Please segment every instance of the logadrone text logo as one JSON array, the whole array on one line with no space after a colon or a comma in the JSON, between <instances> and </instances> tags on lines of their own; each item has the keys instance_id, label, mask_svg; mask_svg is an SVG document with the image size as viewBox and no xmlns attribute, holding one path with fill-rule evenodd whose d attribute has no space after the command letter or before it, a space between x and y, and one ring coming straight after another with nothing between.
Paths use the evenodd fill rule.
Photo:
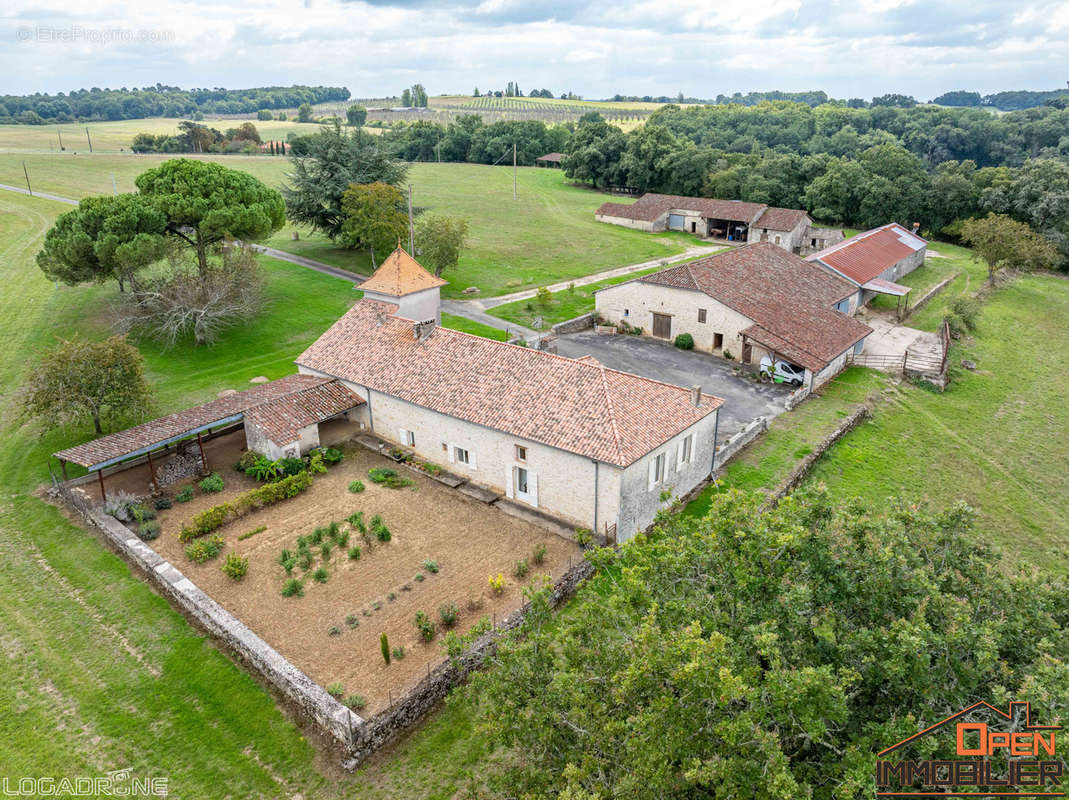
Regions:
<instances>
[{"instance_id":1,"label":"logadrone text logo","mask_svg":"<svg viewBox=\"0 0 1069 800\"><path fill-rule=\"evenodd\" d=\"M876 796L906 798L939 797L1059 798L1067 796L1061 784L1065 765L1057 757L1056 735L1063 727L1032 725L1029 702L1010 702L1008 712L1004 712L984 702L975 703L880 752L876 764ZM885 758L923 737L935 734L945 735L953 733L956 755L954 760L894 760ZM978 712L990 712L995 718L995 725L962 719Z\"/></svg>"}]
</instances>

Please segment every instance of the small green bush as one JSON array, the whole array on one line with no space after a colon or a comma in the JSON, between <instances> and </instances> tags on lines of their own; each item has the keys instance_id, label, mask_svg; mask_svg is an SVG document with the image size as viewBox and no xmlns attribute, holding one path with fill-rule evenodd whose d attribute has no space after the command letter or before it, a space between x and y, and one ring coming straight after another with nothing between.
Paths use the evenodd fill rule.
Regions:
<instances>
[{"instance_id":1,"label":"small green bush","mask_svg":"<svg viewBox=\"0 0 1069 800\"><path fill-rule=\"evenodd\" d=\"M320 566L312 574L313 580L318 583L326 583L329 578L329 573L324 567Z\"/></svg>"},{"instance_id":2,"label":"small green bush","mask_svg":"<svg viewBox=\"0 0 1069 800\"><path fill-rule=\"evenodd\" d=\"M317 451L312 451L309 457L307 465L307 471L311 474L321 474L326 472L327 468L325 464L321 453Z\"/></svg>"},{"instance_id":3,"label":"small green bush","mask_svg":"<svg viewBox=\"0 0 1069 800\"><path fill-rule=\"evenodd\" d=\"M491 593L496 596L499 596L503 594L505 589L505 577L500 573L496 576L489 576L488 580Z\"/></svg>"},{"instance_id":4,"label":"small green bush","mask_svg":"<svg viewBox=\"0 0 1069 800\"><path fill-rule=\"evenodd\" d=\"M234 466L235 471L242 473L247 473L249 469L255 465L259 460L267 458L262 454L252 450L247 450L241 456Z\"/></svg>"},{"instance_id":5,"label":"small green bush","mask_svg":"<svg viewBox=\"0 0 1069 800\"><path fill-rule=\"evenodd\" d=\"M414 576L414 580L417 582L422 582L426 579L424 575L422 572L418 573Z\"/></svg>"},{"instance_id":6,"label":"small green bush","mask_svg":"<svg viewBox=\"0 0 1069 800\"><path fill-rule=\"evenodd\" d=\"M224 488L224 482L221 476L217 473L213 472L208 476L201 480L198 485L201 491L205 493L216 493L221 492Z\"/></svg>"},{"instance_id":7,"label":"small green bush","mask_svg":"<svg viewBox=\"0 0 1069 800\"><path fill-rule=\"evenodd\" d=\"M267 526L263 525L239 535L238 537L238 541L243 541L257 534L266 530Z\"/></svg>"},{"instance_id":8,"label":"small green bush","mask_svg":"<svg viewBox=\"0 0 1069 800\"><path fill-rule=\"evenodd\" d=\"M354 546L349 548L348 553L348 558L355 561L360 559L362 554L360 546Z\"/></svg>"},{"instance_id":9,"label":"small green bush","mask_svg":"<svg viewBox=\"0 0 1069 800\"><path fill-rule=\"evenodd\" d=\"M141 523L138 527L137 533L139 538L144 541L150 541L159 537L161 529L160 523L152 520Z\"/></svg>"},{"instance_id":10,"label":"small green bush","mask_svg":"<svg viewBox=\"0 0 1069 800\"><path fill-rule=\"evenodd\" d=\"M342 632L340 626L336 625L330 625L327 630L328 635L332 637L339 636Z\"/></svg>"},{"instance_id":11,"label":"small green bush","mask_svg":"<svg viewBox=\"0 0 1069 800\"><path fill-rule=\"evenodd\" d=\"M307 538L308 542L313 545L318 545L322 543L327 533L327 529L324 527L318 527Z\"/></svg>"},{"instance_id":12,"label":"small green bush","mask_svg":"<svg viewBox=\"0 0 1069 800\"><path fill-rule=\"evenodd\" d=\"M424 642L429 642L433 640L436 632L436 624L422 611L418 611L414 620L414 624Z\"/></svg>"},{"instance_id":13,"label":"small green bush","mask_svg":"<svg viewBox=\"0 0 1069 800\"><path fill-rule=\"evenodd\" d=\"M298 562L302 570L306 570L310 569L313 563L314 558L310 550L306 549L298 551Z\"/></svg>"},{"instance_id":14,"label":"small green bush","mask_svg":"<svg viewBox=\"0 0 1069 800\"><path fill-rule=\"evenodd\" d=\"M447 628L451 628L456 624L459 614L459 609L455 603L448 603L440 606L438 610L439 617L443 625Z\"/></svg>"},{"instance_id":15,"label":"small green bush","mask_svg":"<svg viewBox=\"0 0 1069 800\"><path fill-rule=\"evenodd\" d=\"M288 576L291 574L293 569L296 565L298 559L297 555L287 549L283 549L277 560L277 561L283 568Z\"/></svg>"},{"instance_id":16,"label":"small green bush","mask_svg":"<svg viewBox=\"0 0 1069 800\"><path fill-rule=\"evenodd\" d=\"M339 699L344 695L344 685L340 682L334 682L325 687L328 694Z\"/></svg>"},{"instance_id":17,"label":"small green bush","mask_svg":"<svg viewBox=\"0 0 1069 800\"><path fill-rule=\"evenodd\" d=\"M185 548L185 552L188 558L197 563L201 564L218 556L224 547L224 539L220 536L215 536L208 539L201 539L189 545Z\"/></svg>"},{"instance_id":18,"label":"small green bush","mask_svg":"<svg viewBox=\"0 0 1069 800\"><path fill-rule=\"evenodd\" d=\"M295 475L305 470L305 465L302 459L294 457L287 457L279 460L278 464L283 475L288 476Z\"/></svg>"},{"instance_id":19,"label":"small green bush","mask_svg":"<svg viewBox=\"0 0 1069 800\"><path fill-rule=\"evenodd\" d=\"M341 450L331 447L321 449L322 457L325 462L332 465L340 462L344 456Z\"/></svg>"},{"instance_id":20,"label":"small green bush","mask_svg":"<svg viewBox=\"0 0 1069 800\"><path fill-rule=\"evenodd\" d=\"M437 574L440 569L437 561L433 560L426 560L422 562L423 568L428 572L432 574Z\"/></svg>"},{"instance_id":21,"label":"small green bush","mask_svg":"<svg viewBox=\"0 0 1069 800\"><path fill-rule=\"evenodd\" d=\"M164 510L172 508L173 504L171 499L167 497L160 497L155 499L154 504L155 509L160 510Z\"/></svg>"},{"instance_id":22,"label":"small green bush","mask_svg":"<svg viewBox=\"0 0 1069 800\"><path fill-rule=\"evenodd\" d=\"M591 530L584 528L575 529L574 539L577 544L584 548L589 547L593 542L593 536Z\"/></svg>"},{"instance_id":23,"label":"small green bush","mask_svg":"<svg viewBox=\"0 0 1069 800\"><path fill-rule=\"evenodd\" d=\"M405 655L405 650L404 646L393 647L391 652L393 659L400 661L404 659Z\"/></svg>"},{"instance_id":24,"label":"small green bush","mask_svg":"<svg viewBox=\"0 0 1069 800\"><path fill-rule=\"evenodd\" d=\"M533 562L537 565L541 565L544 561L546 553L546 545L541 543L535 547L532 557Z\"/></svg>"},{"instance_id":25,"label":"small green bush","mask_svg":"<svg viewBox=\"0 0 1069 800\"><path fill-rule=\"evenodd\" d=\"M383 521L380 515L375 514L371 519L370 524L371 531L378 540L385 543L391 541L391 533Z\"/></svg>"},{"instance_id":26,"label":"small green bush","mask_svg":"<svg viewBox=\"0 0 1069 800\"><path fill-rule=\"evenodd\" d=\"M342 701L345 706L353 710L360 710L366 707L367 703L366 699L363 696L354 694L347 697Z\"/></svg>"},{"instance_id":27,"label":"small green bush","mask_svg":"<svg viewBox=\"0 0 1069 800\"><path fill-rule=\"evenodd\" d=\"M352 493L360 493L365 490L365 486L362 481L358 480L353 480L348 486L348 491Z\"/></svg>"},{"instance_id":28,"label":"small green bush","mask_svg":"<svg viewBox=\"0 0 1069 800\"><path fill-rule=\"evenodd\" d=\"M346 616L345 620L345 624L350 628L355 628L359 626L360 622L359 618L356 614L351 614Z\"/></svg>"},{"instance_id":29,"label":"small green bush","mask_svg":"<svg viewBox=\"0 0 1069 800\"><path fill-rule=\"evenodd\" d=\"M324 541L321 545L320 550L322 558L325 562L329 560L332 552L333 547L333 543L329 541Z\"/></svg>"},{"instance_id":30,"label":"small green bush","mask_svg":"<svg viewBox=\"0 0 1069 800\"><path fill-rule=\"evenodd\" d=\"M694 340L691 334L687 333L681 333L674 338L674 345L681 350L692 350L694 347Z\"/></svg>"},{"instance_id":31,"label":"small green bush","mask_svg":"<svg viewBox=\"0 0 1069 800\"><path fill-rule=\"evenodd\" d=\"M349 531L340 531L332 536L334 543L340 548L344 548L347 546L349 539Z\"/></svg>"},{"instance_id":32,"label":"small green bush","mask_svg":"<svg viewBox=\"0 0 1069 800\"><path fill-rule=\"evenodd\" d=\"M347 522L361 534L367 534L367 528L364 519L364 515L362 511L358 511L348 517Z\"/></svg>"},{"instance_id":33,"label":"small green bush","mask_svg":"<svg viewBox=\"0 0 1069 800\"><path fill-rule=\"evenodd\" d=\"M304 595L303 586L300 580L296 578L291 578L285 582L281 591L282 596L287 597L300 597Z\"/></svg>"},{"instance_id":34,"label":"small green bush","mask_svg":"<svg viewBox=\"0 0 1069 800\"><path fill-rule=\"evenodd\" d=\"M246 574L248 570L248 558L240 556L230 552L226 557L220 569L229 577L236 581L240 581Z\"/></svg>"},{"instance_id":35,"label":"small green bush","mask_svg":"<svg viewBox=\"0 0 1069 800\"><path fill-rule=\"evenodd\" d=\"M398 475L396 471L387 467L377 467L369 469L368 476L375 483L394 489L404 488L413 484L412 480L406 477Z\"/></svg>"},{"instance_id":36,"label":"small green bush","mask_svg":"<svg viewBox=\"0 0 1069 800\"><path fill-rule=\"evenodd\" d=\"M526 559L521 559L516 562L513 573L515 577L521 579L526 576L529 570L529 566Z\"/></svg>"},{"instance_id":37,"label":"small green bush","mask_svg":"<svg viewBox=\"0 0 1069 800\"><path fill-rule=\"evenodd\" d=\"M730 361L734 359L733 354L726 349L722 351L723 358Z\"/></svg>"},{"instance_id":38,"label":"small green bush","mask_svg":"<svg viewBox=\"0 0 1069 800\"><path fill-rule=\"evenodd\" d=\"M193 499L193 491L192 487L185 487L176 494L175 499L177 503L186 503Z\"/></svg>"},{"instance_id":39,"label":"small green bush","mask_svg":"<svg viewBox=\"0 0 1069 800\"><path fill-rule=\"evenodd\" d=\"M954 300L951 306L951 311L957 318L964 329L970 332L975 330L977 321L980 314L981 308L980 302L974 298L968 297L963 295Z\"/></svg>"}]
</instances>

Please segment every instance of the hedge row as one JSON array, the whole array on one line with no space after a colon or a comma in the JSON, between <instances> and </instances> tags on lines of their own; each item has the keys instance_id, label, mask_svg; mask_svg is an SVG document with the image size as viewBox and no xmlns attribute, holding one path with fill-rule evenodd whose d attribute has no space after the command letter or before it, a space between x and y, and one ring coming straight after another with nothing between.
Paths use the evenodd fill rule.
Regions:
<instances>
[{"instance_id":1,"label":"hedge row","mask_svg":"<svg viewBox=\"0 0 1069 800\"><path fill-rule=\"evenodd\" d=\"M178 536L181 541L186 541L211 533L233 519L239 518L250 512L296 496L312 485L312 477L306 470L262 486L239 495L233 502L216 505L194 516L189 525L182 528Z\"/></svg>"}]
</instances>

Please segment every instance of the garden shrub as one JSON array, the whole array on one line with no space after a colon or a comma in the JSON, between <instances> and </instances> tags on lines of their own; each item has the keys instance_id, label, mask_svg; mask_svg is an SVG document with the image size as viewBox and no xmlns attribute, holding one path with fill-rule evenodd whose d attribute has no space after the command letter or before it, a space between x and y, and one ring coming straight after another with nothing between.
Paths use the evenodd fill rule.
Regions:
<instances>
[{"instance_id":1,"label":"garden shrub","mask_svg":"<svg viewBox=\"0 0 1069 800\"><path fill-rule=\"evenodd\" d=\"M364 519L364 515L362 511L359 511L354 513L347 518L348 523L364 536L367 532L367 528Z\"/></svg>"},{"instance_id":2,"label":"garden shrub","mask_svg":"<svg viewBox=\"0 0 1069 800\"><path fill-rule=\"evenodd\" d=\"M199 564L202 564L218 556L225 546L223 537L219 536L214 536L209 539L200 539L185 547L185 553L189 559Z\"/></svg>"},{"instance_id":3,"label":"garden shrub","mask_svg":"<svg viewBox=\"0 0 1069 800\"><path fill-rule=\"evenodd\" d=\"M352 493L360 493L364 491L365 487L362 481L358 480L353 480L348 486L348 491Z\"/></svg>"},{"instance_id":4,"label":"garden shrub","mask_svg":"<svg viewBox=\"0 0 1069 800\"><path fill-rule=\"evenodd\" d=\"M195 515L188 526L183 527L179 534L179 540L185 541L205 535L218 529L229 520L234 513L235 509L230 503L223 503L211 507Z\"/></svg>"},{"instance_id":5,"label":"garden shrub","mask_svg":"<svg viewBox=\"0 0 1069 800\"><path fill-rule=\"evenodd\" d=\"M281 460L272 461L265 456L260 455L245 471L248 476L253 478L262 482L271 481L277 478L283 477L283 469Z\"/></svg>"},{"instance_id":6,"label":"garden shrub","mask_svg":"<svg viewBox=\"0 0 1069 800\"><path fill-rule=\"evenodd\" d=\"M530 569L526 559L521 559L516 562L513 573L516 578L521 579L525 577Z\"/></svg>"},{"instance_id":7,"label":"garden shrub","mask_svg":"<svg viewBox=\"0 0 1069 800\"><path fill-rule=\"evenodd\" d=\"M337 464L342 460L344 456L341 450L332 447L328 447L321 450L323 460L328 464Z\"/></svg>"},{"instance_id":8,"label":"garden shrub","mask_svg":"<svg viewBox=\"0 0 1069 800\"><path fill-rule=\"evenodd\" d=\"M451 628L456 624L459 614L459 609L455 603L447 603L440 606L438 610L440 620L445 628Z\"/></svg>"},{"instance_id":9,"label":"garden shrub","mask_svg":"<svg viewBox=\"0 0 1069 800\"><path fill-rule=\"evenodd\" d=\"M307 538L307 543L314 545L318 545L322 543L327 533L327 529L324 527L318 527Z\"/></svg>"},{"instance_id":10,"label":"garden shrub","mask_svg":"<svg viewBox=\"0 0 1069 800\"><path fill-rule=\"evenodd\" d=\"M362 554L360 546L354 546L348 549L348 558L351 560L360 560Z\"/></svg>"},{"instance_id":11,"label":"garden shrub","mask_svg":"<svg viewBox=\"0 0 1069 800\"><path fill-rule=\"evenodd\" d=\"M415 615L414 624L424 642L429 642L433 640L436 632L436 626L426 613L420 611Z\"/></svg>"},{"instance_id":12,"label":"garden shrub","mask_svg":"<svg viewBox=\"0 0 1069 800\"><path fill-rule=\"evenodd\" d=\"M546 545L541 543L535 547L532 557L533 562L537 565L541 565L544 561L546 552Z\"/></svg>"},{"instance_id":13,"label":"garden shrub","mask_svg":"<svg viewBox=\"0 0 1069 800\"><path fill-rule=\"evenodd\" d=\"M345 621L346 625L350 628L355 628L359 626L360 622L359 618L356 614L351 614L346 616Z\"/></svg>"},{"instance_id":14,"label":"garden shrub","mask_svg":"<svg viewBox=\"0 0 1069 800\"><path fill-rule=\"evenodd\" d=\"M333 547L333 543L330 541L323 541L320 547L321 556L324 561L328 561L331 555Z\"/></svg>"},{"instance_id":15,"label":"garden shrub","mask_svg":"<svg viewBox=\"0 0 1069 800\"><path fill-rule=\"evenodd\" d=\"M295 475L305 470L305 465L302 459L294 457L287 457L281 459L278 463L283 475L288 476Z\"/></svg>"},{"instance_id":16,"label":"garden shrub","mask_svg":"<svg viewBox=\"0 0 1069 800\"><path fill-rule=\"evenodd\" d=\"M139 501L137 496L122 489L107 495L104 505L104 512L123 522L127 522L131 521L132 515L131 510Z\"/></svg>"},{"instance_id":17,"label":"garden shrub","mask_svg":"<svg viewBox=\"0 0 1069 800\"><path fill-rule=\"evenodd\" d=\"M161 529L159 522L151 520L139 525L137 533L140 539L144 541L150 541L159 537Z\"/></svg>"},{"instance_id":18,"label":"garden shrub","mask_svg":"<svg viewBox=\"0 0 1069 800\"><path fill-rule=\"evenodd\" d=\"M318 583L326 583L329 578L329 574L325 567L319 566L312 574L313 580Z\"/></svg>"},{"instance_id":19,"label":"garden shrub","mask_svg":"<svg viewBox=\"0 0 1069 800\"><path fill-rule=\"evenodd\" d=\"M400 661L404 659L405 655L405 650L404 646L399 646L392 648L391 652L393 659Z\"/></svg>"},{"instance_id":20,"label":"garden shrub","mask_svg":"<svg viewBox=\"0 0 1069 800\"><path fill-rule=\"evenodd\" d=\"M334 682L325 687L327 693L333 697L340 699L344 694L344 685L340 682Z\"/></svg>"},{"instance_id":21,"label":"garden shrub","mask_svg":"<svg viewBox=\"0 0 1069 800\"><path fill-rule=\"evenodd\" d=\"M682 350L692 350L694 347L694 341L692 335L688 333L681 333L675 337L674 344L676 347Z\"/></svg>"},{"instance_id":22,"label":"garden shrub","mask_svg":"<svg viewBox=\"0 0 1069 800\"><path fill-rule=\"evenodd\" d=\"M330 625L327 630L328 635L332 637L339 636L342 632L340 626L336 625Z\"/></svg>"},{"instance_id":23,"label":"garden shrub","mask_svg":"<svg viewBox=\"0 0 1069 800\"><path fill-rule=\"evenodd\" d=\"M584 528L579 528L575 530L574 539L577 544L584 548L589 547L593 542L593 536L591 530Z\"/></svg>"},{"instance_id":24,"label":"garden shrub","mask_svg":"<svg viewBox=\"0 0 1069 800\"><path fill-rule=\"evenodd\" d=\"M375 514L371 519L370 524L370 530L378 540L385 543L391 541L391 533L383 521L380 515Z\"/></svg>"},{"instance_id":25,"label":"garden shrub","mask_svg":"<svg viewBox=\"0 0 1069 800\"><path fill-rule=\"evenodd\" d=\"M313 451L308 458L307 471L311 474L321 474L326 472L327 468L324 463L322 454L317 451Z\"/></svg>"},{"instance_id":26,"label":"garden shrub","mask_svg":"<svg viewBox=\"0 0 1069 800\"><path fill-rule=\"evenodd\" d=\"M188 527L184 527L179 535L180 540L184 541L201 536L216 530L231 519L295 496L312 485L312 478L305 471L295 475L286 477L276 482L267 484L239 495L232 503L224 503L214 506L195 516Z\"/></svg>"},{"instance_id":27,"label":"garden shrub","mask_svg":"<svg viewBox=\"0 0 1069 800\"><path fill-rule=\"evenodd\" d=\"M256 528L239 535L238 537L238 541L243 541L267 529L267 525L262 525Z\"/></svg>"},{"instance_id":28,"label":"garden shrub","mask_svg":"<svg viewBox=\"0 0 1069 800\"><path fill-rule=\"evenodd\" d=\"M303 587L301 581L296 578L291 578L285 582L281 591L282 596L286 597L290 597L294 596L299 597L303 596Z\"/></svg>"},{"instance_id":29,"label":"garden shrub","mask_svg":"<svg viewBox=\"0 0 1069 800\"><path fill-rule=\"evenodd\" d=\"M422 572L418 573L414 576L414 580L417 582L422 582L426 579Z\"/></svg>"},{"instance_id":30,"label":"garden shrub","mask_svg":"<svg viewBox=\"0 0 1069 800\"><path fill-rule=\"evenodd\" d=\"M491 593L496 596L503 594L505 587L505 577L500 573L496 576L490 576L488 580Z\"/></svg>"},{"instance_id":31,"label":"garden shrub","mask_svg":"<svg viewBox=\"0 0 1069 800\"><path fill-rule=\"evenodd\" d=\"M433 560L426 560L422 562L423 568L428 572L432 574L436 574L439 572L440 568L437 561Z\"/></svg>"},{"instance_id":32,"label":"garden shrub","mask_svg":"<svg viewBox=\"0 0 1069 800\"><path fill-rule=\"evenodd\" d=\"M368 476L375 483L394 489L404 488L413 484L412 480L406 477L398 475L396 471L387 467L377 467L369 469Z\"/></svg>"},{"instance_id":33,"label":"garden shrub","mask_svg":"<svg viewBox=\"0 0 1069 800\"><path fill-rule=\"evenodd\" d=\"M980 314L981 308L980 302L974 298L963 295L954 300L951 306L951 310L960 322L964 329L971 332L975 330L977 321Z\"/></svg>"},{"instance_id":34,"label":"garden shrub","mask_svg":"<svg viewBox=\"0 0 1069 800\"><path fill-rule=\"evenodd\" d=\"M241 456L234 466L235 471L242 473L247 473L250 468L260 460L267 460L263 454L253 450L247 450Z\"/></svg>"},{"instance_id":35,"label":"garden shrub","mask_svg":"<svg viewBox=\"0 0 1069 800\"><path fill-rule=\"evenodd\" d=\"M363 696L354 694L347 697L342 701L345 706L353 710L360 710L366 707L367 703L366 699Z\"/></svg>"},{"instance_id":36,"label":"garden shrub","mask_svg":"<svg viewBox=\"0 0 1069 800\"><path fill-rule=\"evenodd\" d=\"M277 560L277 561L284 569L287 575L291 574L294 567L297 563L297 555L287 549L283 549Z\"/></svg>"},{"instance_id":37,"label":"garden shrub","mask_svg":"<svg viewBox=\"0 0 1069 800\"><path fill-rule=\"evenodd\" d=\"M140 503L130 506L130 514L135 522L140 523L155 519L157 515L156 510L143 504Z\"/></svg>"},{"instance_id":38,"label":"garden shrub","mask_svg":"<svg viewBox=\"0 0 1069 800\"><path fill-rule=\"evenodd\" d=\"M154 507L158 510L164 510L172 508L173 504L171 499L167 497L159 497L154 500Z\"/></svg>"},{"instance_id":39,"label":"garden shrub","mask_svg":"<svg viewBox=\"0 0 1069 800\"><path fill-rule=\"evenodd\" d=\"M313 556L310 550L306 548L298 551L298 562L301 568L304 570L310 569L313 563Z\"/></svg>"},{"instance_id":40,"label":"garden shrub","mask_svg":"<svg viewBox=\"0 0 1069 800\"><path fill-rule=\"evenodd\" d=\"M229 577L236 581L240 581L244 577L248 570L248 558L240 556L230 552L226 557L220 569Z\"/></svg>"},{"instance_id":41,"label":"garden shrub","mask_svg":"<svg viewBox=\"0 0 1069 800\"><path fill-rule=\"evenodd\" d=\"M198 485L202 492L207 493L214 493L221 492L224 488L225 484L221 476L218 473L214 472L208 476L201 480Z\"/></svg>"},{"instance_id":42,"label":"garden shrub","mask_svg":"<svg viewBox=\"0 0 1069 800\"><path fill-rule=\"evenodd\" d=\"M733 354L726 349L722 351L723 358L730 361L734 359Z\"/></svg>"},{"instance_id":43,"label":"garden shrub","mask_svg":"<svg viewBox=\"0 0 1069 800\"><path fill-rule=\"evenodd\" d=\"M193 497L193 491L192 487L185 487L178 492L175 497L176 502L181 503L189 502Z\"/></svg>"}]
</instances>

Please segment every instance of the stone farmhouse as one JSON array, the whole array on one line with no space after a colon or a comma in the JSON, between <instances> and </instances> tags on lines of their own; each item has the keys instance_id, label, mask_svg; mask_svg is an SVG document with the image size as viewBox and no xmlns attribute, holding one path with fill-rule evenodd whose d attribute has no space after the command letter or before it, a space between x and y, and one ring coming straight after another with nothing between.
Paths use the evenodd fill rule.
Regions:
<instances>
[{"instance_id":1,"label":"stone farmhouse","mask_svg":"<svg viewBox=\"0 0 1069 800\"><path fill-rule=\"evenodd\" d=\"M610 324L625 323L655 337L671 341L682 332L692 335L696 349L757 364L765 354L804 367L804 386L815 389L841 371L850 353L860 353L872 328L852 318L843 306L857 291L851 282L768 242L756 242L595 291L596 314Z\"/></svg>"},{"instance_id":2,"label":"stone farmhouse","mask_svg":"<svg viewBox=\"0 0 1069 800\"><path fill-rule=\"evenodd\" d=\"M893 282L921 266L925 262L927 242L916 234L916 225L912 233L895 222L859 234L807 256L806 260L823 267L854 286L856 292L843 304L842 311L852 314L878 294L885 294L899 298L905 297L911 288Z\"/></svg>"},{"instance_id":3,"label":"stone farmhouse","mask_svg":"<svg viewBox=\"0 0 1069 800\"><path fill-rule=\"evenodd\" d=\"M666 492L680 497L706 480L713 471L719 412L724 400L702 392L700 387L684 388L610 369L590 358L574 359L438 327L438 288L444 284L399 247L363 286L366 295L297 359L298 373L56 453L65 472L69 462L96 472L104 496L104 469L146 458L154 484L157 473L153 460L193 441L194 455L202 436L243 427L247 446L273 458L303 454L329 438L320 435L327 426L341 427L349 436L366 432L440 465L471 484L505 495L503 502L623 541L651 524ZM199 472L209 469L202 444L192 467Z\"/></svg>"},{"instance_id":4,"label":"stone farmhouse","mask_svg":"<svg viewBox=\"0 0 1069 800\"><path fill-rule=\"evenodd\" d=\"M650 232L673 230L688 232L704 237L740 243L766 240L790 252L810 251L833 243L836 239L833 230L813 228L811 217L803 210L778 208L759 203L647 193L633 204L605 203L595 212L595 220ZM839 231L838 240L843 238Z\"/></svg>"},{"instance_id":5,"label":"stone farmhouse","mask_svg":"<svg viewBox=\"0 0 1069 800\"><path fill-rule=\"evenodd\" d=\"M383 301L366 296L296 359L300 373L339 381L363 401L348 417L375 434L478 484L503 493L507 499L601 533L614 533L621 542L651 524L666 491L681 496L705 480L713 470L719 406L724 402L695 388L686 389L607 368L590 358L574 359L438 327L430 314L426 320L402 315L411 297L424 289ZM400 247L365 285L378 285L383 270L399 269L403 285L425 286L427 272Z\"/></svg>"}]
</instances>

